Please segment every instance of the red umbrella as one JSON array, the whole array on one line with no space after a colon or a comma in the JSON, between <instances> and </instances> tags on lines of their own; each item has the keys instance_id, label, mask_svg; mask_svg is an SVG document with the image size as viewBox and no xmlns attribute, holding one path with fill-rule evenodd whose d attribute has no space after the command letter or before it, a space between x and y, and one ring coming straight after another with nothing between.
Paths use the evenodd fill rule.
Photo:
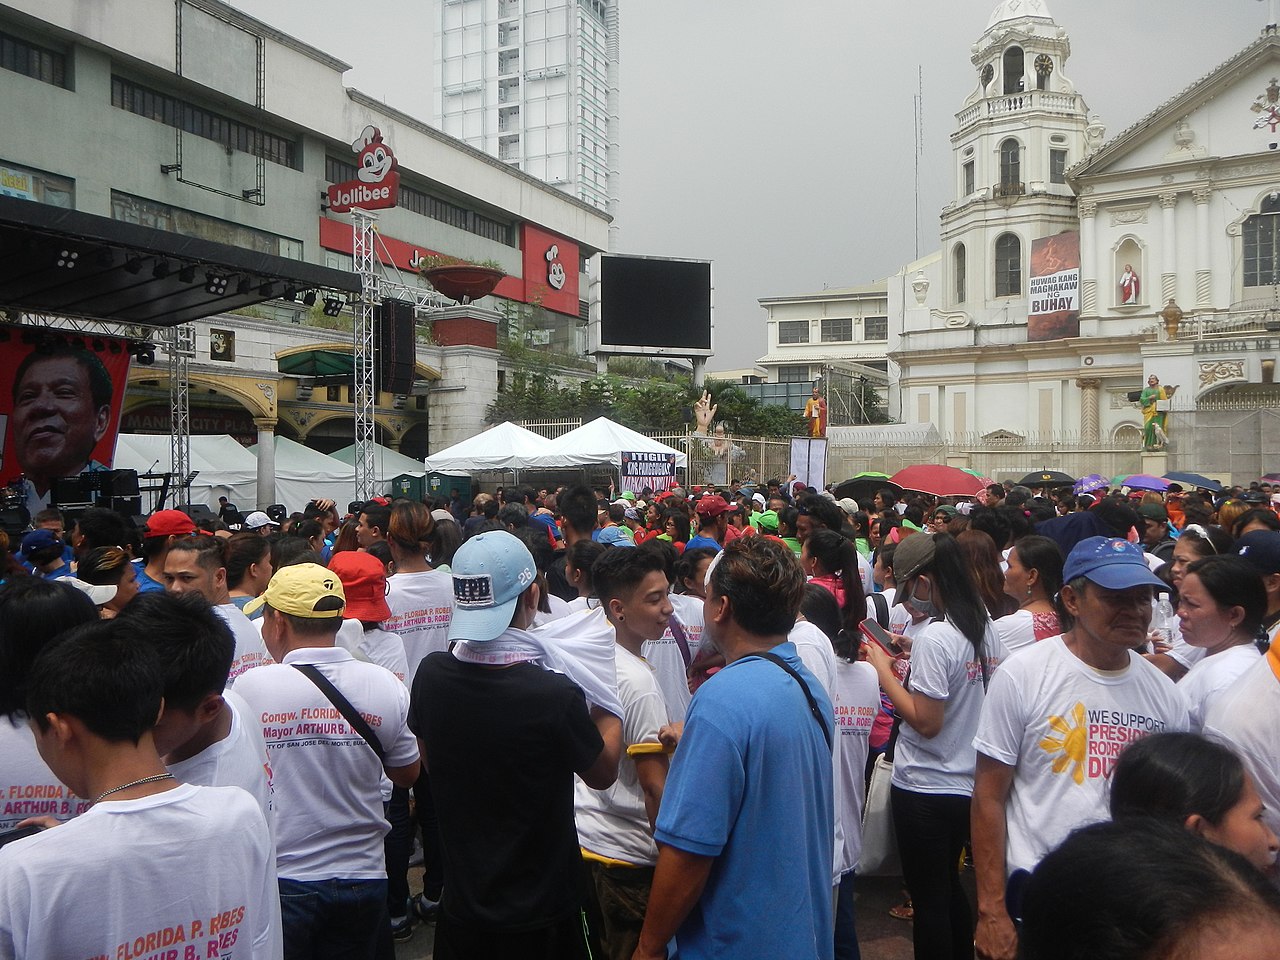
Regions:
<instances>
[{"instance_id":1,"label":"red umbrella","mask_svg":"<svg viewBox=\"0 0 1280 960\"><path fill-rule=\"evenodd\" d=\"M919 492L942 497L974 497L991 482L985 478L978 477L959 468L943 465L917 465L902 469L891 477L891 481L906 490Z\"/></svg>"}]
</instances>

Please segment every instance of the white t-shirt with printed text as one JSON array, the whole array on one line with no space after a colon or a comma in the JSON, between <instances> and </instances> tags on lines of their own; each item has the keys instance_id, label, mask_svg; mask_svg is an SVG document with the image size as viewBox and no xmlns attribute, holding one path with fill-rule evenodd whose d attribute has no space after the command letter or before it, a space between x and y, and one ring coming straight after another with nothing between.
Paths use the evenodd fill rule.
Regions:
<instances>
[{"instance_id":1,"label":"white t-shirt with printed text","mask_svg":"<svg viewBox=\"0 0 1280 960\"><path fill-rule=\"evenodd\" d=\"M25 720L15 724L0 714L0 832L12 830L24 819L37 816L48 816L64 822L82 813L91 806L89 801L75 796L70 789L60 783L38 753L33 732Z\"/></svg>"},{"instance_id":2,"label":"white t-shirt with printed text","mask_svg":"<svg viewBox=\"0 0 1280 960\"><path fill-rule=\"evenodd\" d=\"M260 625L256 625L233 603L229 603L216 605L212 608L224 621L230 629L235 640L235 650L231 669L227 683L228 688L232 687L242 673L263 664L272 662L262 637Z\"/></svg>"},{"instance_id":3,"label":"white t-shirt with printed text","mask_svg":"<svg viewBox=\"0 0 1280 960\"><path fill-rule=\"evenodd\" d=\"M421 662L429 653L448 650L448 634L453 608L454 598L451 574L434 570L425 572L397 573L387 578L386 599L393 615L381 625L384 630L398 634L404 645L408 670L406 676L410 684Z\"/></svg>"},{"instance_id":4,"label":"white t-shirt with printed text","mask_svg":"<svg viewBox=\"0 0 1280 960\"><path fill-rule=\"evenodd\" d=\"M381 785L384 767L368 743L354 731L320 689L291 664L312 663L363 716L383 746L388 767L406 766L419 757L416 740L407 727L409 696L406 686L384 667L359 661L341 647L309 647L292 650L281 663L257 668L244 674L235 692L248 704L262 729L272 773L276 819L277 864L280 877L304 881L331 879L377 879L385 876L383 837L390 828L383 814Z\"/></svg>"},{"instance_id":5,"label":"white t-shirt with printed text","mask_svg":"<svg viewBox=\"0 0 1280 960\"><path fill-rule=\"evenodd\" d=\"M891 783L899 788L917 793L947 795L972 795L976 753L971 745L984 699L983 666L976 657L973 645L954 625L942 619L920 624L912 637L908 690L945 703L943 724L936 737L926 738L905 722L901 724L895 754ZM997 674L1006 654L992 623L988 620L982 646L988 683Z\"/></svg>"},{"instance_id":6,"label":"white t-shirt with printed text","mask_svg":"<svg viewBox=\"0 0 1280 960\"><path fill-rule=\"evenodd\" d=\"M984 755L1016 769L1006 807L1006 870L1031 869L1074 829L1108 818L1108 784L1117 758L1125 745L1150 733L1188 729L1186 702L1170 679L1136 653L1130 651L1128 667L1118 671L1101 671L1091 667L1070 652L1061 636L1044 640L1011 656L993 679L973 745Z\"/></svg>"},{"instance_id":7,"label":"white t-shirt with printed text","mask_svg":"<svg viewBox=\"0 0 1280 960\"><path fill-rule=\"evenodd\" d=\"M593 790L575 776L575 817L581 846L599 855L641 866L654 865L657 853L648 819L634 759L624 752L633 744L658 743L658 731L667 721L667 709L652 669L643 659L617 645L616 654L618 694L623 710L623 752L615 784L604 790Z\"/></svg>"},{"instance_id":8,"label":"white t-shirt with printed text","mask_svg":"<svg viewBox=\"0 0 1280 960\"><path fill-rule=\"evenodd\" d=\"M144 958L233 957L237 960L271 960L280 956L280 935L270 905L279 898L269 830L254 799L238 788L183 785L141 799L103 802L66 824L0 848L0 958Z\"/></svg>"}]
</instances>

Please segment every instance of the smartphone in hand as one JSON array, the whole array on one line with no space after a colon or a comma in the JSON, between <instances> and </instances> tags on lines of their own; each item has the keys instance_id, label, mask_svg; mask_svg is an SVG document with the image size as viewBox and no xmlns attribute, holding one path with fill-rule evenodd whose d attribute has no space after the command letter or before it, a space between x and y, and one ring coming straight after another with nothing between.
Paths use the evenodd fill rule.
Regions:
<instances>
[{"instance_id":1,"label":"smartphone in hand","mask_svg":"<svg viewBox=\"0 0 1280 960\"><path fill-rule=\"evenodd\" d=\"M901 656L903 651L894 641L891 634L877 622L873 619L864 619L860 625L860 630L866 638L874 642L891 657L895 658Z\"/></svg>"}]
</instances>

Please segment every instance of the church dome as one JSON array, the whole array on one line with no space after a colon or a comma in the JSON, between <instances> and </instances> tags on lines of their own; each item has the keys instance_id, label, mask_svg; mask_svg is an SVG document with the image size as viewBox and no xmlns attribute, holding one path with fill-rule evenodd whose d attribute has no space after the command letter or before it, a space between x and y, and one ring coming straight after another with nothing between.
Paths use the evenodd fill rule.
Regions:
<instances>
[{"instance_id":1,"label":"church dome","mask_svg":"<svg viewBox=\"0 0 1280 960\"><path fill-rule=\"evenodd\" d=\"M1053 19L1044 0L1003 0L996 7L989 20L987 27L988 31L1001 22L1023 18L1035 18L1049 20Z\"/></svg>"}]
</instances>

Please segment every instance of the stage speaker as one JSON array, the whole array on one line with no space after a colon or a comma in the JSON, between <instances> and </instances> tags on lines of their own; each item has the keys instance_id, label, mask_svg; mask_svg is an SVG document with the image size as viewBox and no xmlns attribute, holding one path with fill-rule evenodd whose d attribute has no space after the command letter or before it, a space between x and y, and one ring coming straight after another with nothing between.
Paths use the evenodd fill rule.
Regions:
<instances>
[{"instance_id":1,"label":"stage speaker","mask_svg":"<svg viewBox=\"0 0 1280 960\"><path fill-rule=\"evenodd\" d=\"M205 504L201 503L186 503L177 505L177 508L191 517L198 527L217 519L217 515Z\"/></svg>"},{"instance_id":2,"label":"stage speaker","mask_svg":"<svg viewBox=\"0 0 1280 960\"><path fill-rule=\"evenodd\" d=\"M127 498L138 497L140 494L137 470L112 470L103 472L100 484L100 494L114 498Z\"/></svg>"},{"instance_id":3,"label":"stage speaker","mask_svg":"<svg viewBox=\"0 0 1280 960\"><path fill-rule=\"evenodd\" d=\"M395 394L409 394L413 388L416 355L415 320L412 305L404 301L389 298L383 300L377 338L377 353L375 361L375 389Z\"/></svg>"}]
</instances>

